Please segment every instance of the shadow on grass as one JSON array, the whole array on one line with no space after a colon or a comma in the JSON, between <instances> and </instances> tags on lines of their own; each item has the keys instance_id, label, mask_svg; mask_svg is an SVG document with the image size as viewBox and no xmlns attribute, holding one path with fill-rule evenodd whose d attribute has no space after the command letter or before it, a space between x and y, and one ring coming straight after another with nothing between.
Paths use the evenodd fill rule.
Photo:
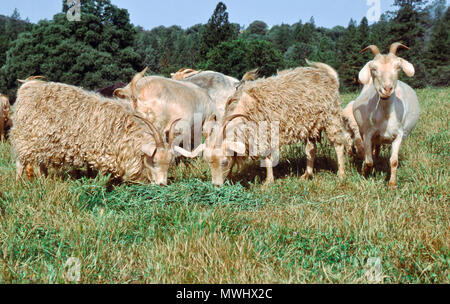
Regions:
<instances>
[{"instance_id":1,"label":"shadow on grass","mask_svg":"<svg viewBox=\"0 0 450 304\"><path fill-rule=\"evenodd\" d=\"M97 170L87 167L82 168L72 168L68 170L62 171L56 171L49 175L56 176L61 179L65 181L76 181L84 179L87 179L92 181L98 178L105 176ZM114 178L109 176L105 185L107 192L112 192L115 187L125 184L120 178Z\"/></svg>"},{"instance_id":2,"label":"shadow on grass","mask_svg":"<svg viewBox=\"0 0 450 304\"><path fill-rule=\"evenodd\" d=\"M300 178L306 171L306 155L297 157L281 158L277 166L273 168L274 179L279 179L289 177L296 177ZM260 166L260 161L255 161L244 166L240 172L233 172L230 179L232 183L240 182L243 186L247 188L252 184L259 182L263 183L266 178L266 168ZM320 156L315 158L314 167L314 175L323 171L330 171L337 175L338 167L337 162L333 158L326 156Z\"/></svg>"},{"instance_id":3,"label":"shadow on grass","mask_svg":"<svg viewBox=\"0 0 450 304\"><path fill-rule=\"evenodd\" d=\"M373 178L381 173L385 173L385 181L389 181L391 175L390 160L390 146L386 145L381 148L382 149L378 157L373 156L374 166L370 174L368 174L367 178ZM363 168L364 160L360 159L355 156L347 156L351 164L355 166L359 174L363 175ZM400 170L403 159L402 155L399 155L398 169Z\"/></svg>"}]
</instances>

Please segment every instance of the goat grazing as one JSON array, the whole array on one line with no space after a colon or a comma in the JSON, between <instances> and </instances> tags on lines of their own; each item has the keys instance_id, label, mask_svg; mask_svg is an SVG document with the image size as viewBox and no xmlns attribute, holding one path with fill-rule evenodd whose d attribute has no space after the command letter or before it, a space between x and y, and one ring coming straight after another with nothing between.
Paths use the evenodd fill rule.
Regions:
<instances>
[{"instance_id":1,"label":"goat grazing","mask_svg":"<svg viewBox=\"0 0 450 304\"><path fill-rule=\"evenodd\" d=\"M136 75L126 87L115 90L114 95L119 98L131 101L132 106L140 113L150 120L156 127L159 130L165 134L169 131L172 122L177 119L182 119L176 127L177 140L182 139L184 144L191 146L193 142L195 148L201 143L201 128L205 120L212 115L218 113L215 105L205 90L192 83L178 81L157 76L144 76L147 69Z\"/></svg>"},{"instance_id":2,"label":"goat grazing","mask_svg":"<svg viewBox=\"0 0 450 304\"><path fill-rule=\"evenodd\" d=\"M184 82L192 83L206 90L209 95L214 102L217 108L219 116L223 116L225 109L225 105L228 99L235 93L236 89L241 82L237 79L223 74L218 72L212 71L195 71L196 73L190 71L194 70L182 70L172 75L172 79L181 80Z\"/></svg>"},{"instance_id":3,"label":"goat grazing","mask_svg":"<svg viewBox=\"0 0 450 304\"><path fill-rule=\"evenodd\" d=\"M80 168L87 166L103 173L110 173L116 178L132 182L153 182L161 185L167 183L167 175L169 167L173 160L172 150L174 121L170 130L169 143L165 142L153 124L130 108L127 104L114 100L104 98L97 94L69 85L43 81L30 76L18 90L15 112L13 116L14 125L11 131L11 144L16 156L16 177L19 181L25 168L28 179L34 175L34 167L41 174L46 175L49 168L59 169L65 166Z\"/></svg>"},{"instance_id":4,"label":"goat grazing","mask_svg":"<svg viewBox=\"0 0 450 304\"><path fill-rule=\"evenodd\" d=\"M203 156L211 168L213 185L222 185L226 177L230 174L235 163L239 164L249 157L254 157L251 138L256 132L245 132L243 124L245 119L260 126L265 124L278 125L268 134L259 134L257 145L267 170L266 184L274 182L273 169L278 145L288 145L306 141L307 169L302 178L311 178L313 174L313 168L316 149L316 141L320 141L323 129L328 138L335 147L339 165L339 177L344 177L344 139L342 125L342 110L340 106L338 74L326 64L308 62L311 67L301 68L280 72L277 76L244 82L226 104L224 119L220 120L218 127L214 128L209 133L204 144L192 152L176 147L174 149L184 155L190 157L194 157L204 150ZM233 141L227 138L228 133L235 130L244 135L241 141Z\"/></svg>"}]
</instances>

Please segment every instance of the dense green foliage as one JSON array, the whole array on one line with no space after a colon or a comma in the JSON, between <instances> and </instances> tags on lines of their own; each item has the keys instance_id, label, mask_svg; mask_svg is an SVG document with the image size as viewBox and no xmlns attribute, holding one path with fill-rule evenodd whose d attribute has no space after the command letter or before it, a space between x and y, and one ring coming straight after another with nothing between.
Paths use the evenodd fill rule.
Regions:
<instances>
[{"instance_id":1,"label":"dense green foliage","mask_svg":"<svg viewBox=\"0 0 450 304\"><path fill-rule=\"evenodd\" d=\"M0 69L0 82L2 89L5 85L11 98L17 85L16 78L26 78L30 75L44 75L50 80L86 87L91 89L118 81L127 81L141 66L141 57L133 48L136 31L130 23L128 12L111 5L109 0L105 1L82 0L82 17L80 22L69 22L64 13L56 14L51 21L44 20L33 26L31 30L22 32L17 39L10 43L5 65Z\"/></svg>"},{"instance_id":2,"label":"dense green foliage","mask_svg":"<svg viewBox=\"0 0 450 304\"><path fill-rule=\"evenodd\" d=\"M253 68L259 68L260 75L269 76L274 74L280 67L284 66L282 53L273 46L270 42L262 40L252 40L236 39L238 40L227 41L223 42L208 52L206 56L207 61L204 68L224 73L237 78L241 77L243 72Z\"/></svg>"},{"instance_id":3,"label":"dense green foliage","mask_svg":"<svg viewBox=\"0 0 450 304\"><path fill-rule=\"evenodd\" d=\"M370 25L365 17L359 23L351 19L347 27L337 26L331 29L316 26L312 17L306 24L301 21L291 25L287 24L276 25L270 28L264 21L255 21L244 29L230 21L226 6L220 1L207 24L198 24L186 29L176 26L166 27L162 26L149 30L131 25L127 10L116 7L108 0L82 0L82 22L69 22L66 18L67 7L63 4L63 13L58 14L51 20L32 24L21 20L16 10L11 17L0 17L0 91L13 97L17 88L16 79L34 75L46 75L49 79L94 89L117 81L128 81L133 74L148 65L152 73L166 76L183 67L202 69L212 69L239 78L248 70L259 67L265 75L273 74L277 70L304 65L305 58L330 64L339 72L343 91L352 91L358 89L357 75L364 63L371 58L372 54L359 54L368 44L377 44L384 53L392 42L401 41L410 47L411 51L399 51L400 55L413 63L416 69L416 76L406 81L416 88L429 85L446 86L450 75L449 21L450 13L445 0L395 0L394 10L382 15L380 21Z\"/></svg>"}]
</instances>

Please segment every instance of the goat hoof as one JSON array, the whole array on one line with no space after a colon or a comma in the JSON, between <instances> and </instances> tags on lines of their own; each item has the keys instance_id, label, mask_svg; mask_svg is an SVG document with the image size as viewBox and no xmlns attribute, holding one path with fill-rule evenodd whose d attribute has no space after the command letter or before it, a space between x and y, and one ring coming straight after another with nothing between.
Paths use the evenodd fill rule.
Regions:
<instances>
[{"instance_id":1,"label":"goat hoof","mask_svg":"<svg viewBox=\"0 0 450 304\"><path fill-rule=\"evenodd\" d=\"M396 182L389 182L389 189L392 190L396 190L398 187Z\"/></svg>"},{"instance_id":2,"label":"goat hoof","mask_svg":"<svg viewBox=\"0 0 450 304\"><path fill-rule=\"evenodd\" d=\"M363 170L364 177L365 176L367 177L371 172L373 168L373 166L365 164Z\"/></svg>"},{"instance_id":3,"label":"goat hoof","mask_svg":"<svg viewBox=\"0 0 450 304\"><path fill-rule=\"evenodd\" d=\"M273 180L267 181L267 180L263 183L262 188L262 189L266 189L271 185L272 185L274 181Z\"/></svg>"},{"instance_id":4,"label":"goat hoof","mask_svg":"<svg viewBox=\"0 0 450 304\"><path fill-rule=\"evenodd\" d=\"M303 180L310 180L312 179L312 175L306 173L302 175L300 179Z\"/></svg>"}]
</instances>

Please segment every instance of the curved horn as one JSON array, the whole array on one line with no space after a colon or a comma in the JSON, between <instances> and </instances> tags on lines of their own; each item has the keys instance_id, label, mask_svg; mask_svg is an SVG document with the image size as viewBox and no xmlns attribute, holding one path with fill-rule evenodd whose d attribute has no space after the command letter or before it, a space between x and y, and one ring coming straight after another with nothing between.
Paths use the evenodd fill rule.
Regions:
<instances>
[{"instance_id":1,"label":"curved horn","mask_svg":"<svg viewBox=\"0 0 450 304\"><path fill-rule=\"evenodd\" d=\"M208 120L210 122L216 121L217 119L217 115L216 114L212 114Z\"/></svg>"},{"instance_id":2,"label":"curved horn","mask_svg":"<svg viewBox=\"0 0 450 304\"><path fill-rule=\"evenodd\" d=\"M260 70L259 72L259 68L255 68L255 69L249 71L245 73L246 74L242 77L241 82L243 83L247 81L252 81L256 80L259 76Z\"/></svg>"},{"instance_id":3,"label":"curved horn","mask_svg":"<svg viewBox=\"0 0 450 304\"><path fill-rule=\"evenodd\" d=\"M131 92L131 97L134 109L136 109L137 105L137 92L136 85L139 80L143 77L148 69L148 67L147 66L144 70L134 76L130 84Z\"/></svg>"},{"instance_id":4,"label":"curved horn","mask_svg":"<svg viewBox=\"0 0 450 304\"><path fill-rule=\"evenodd\" d=\"M225 140L226 136L226 128L229 123L233 120L237 118L241 117L247 120L250 120L249 117L243 114L233 114L235 115L231 115L224 119L222 128L222 132L221 133L223 137L223 140Z\"/></svg>"},{"instance_id":5,"label":"curved horn","mask_svg":"<svg viewBox=\"0 0 450 304\"><path fill-rule=\"evenodd\" d=\"M360 52L361 54L368 50L372 50L370 51L372 52L374 56L376 56L380 54L380 52L379 48L375 45L370 45L364 49Z\"/></svg>"},{"instance_id":6,"label":"curved horn","mask_svg":"<svg viewBox=\"0 0 450 304\"><path fill-rule=\"evenodd\" d=\"M233 95L229 97L225 105L225 110L229 108L229 106L237 99L232 97L234 97L234 95ZM238 90L238 88L235 89Z\"/></svg>"},{"instance_id":7,"label":"curved horn","mask_svg":"<svg viewBox=\"0 0 450 304\"><path fill-rule=\"evenodd\" d=\"M410 48L406 46L399 42L397 42L393 43L390 47L390 51L388 52L394 55L396 55L396 53L399 47L400 48L404 48L408 50L410 49Z\"/></svg>"},{"instance_id":8,"label":"curved horn","mask_svg":"<svg viewBox=\"0 0 450 304\"><path fill-rule=\"evenodd\" d=\"M29 81L36 80L46 80L46 77L44 76L31 76L24 80L18 79L16 80L21 83L25 83Z\"/></svg>"},{"instance_id":9,"label":"curved horn","mask_svg":"<svg viewBox=\"0 0 450 304\"><path fill-rule=\"evenodd\" d=\"M175 137L175 127L176 123L182 119L183 118L179 118L175 120L171 123L171 125L169 131L169 148L172 147Z\"/></svg>"},{"instance_id":10,"label":"curved horn","mask_svg":"<svg viewBox=\"0 0 450 304\"><path fill-rule=\"evenodd\" d=\"M150 130L151 131L156 143L156 146L159 148L164 148L164 142L162 137L160 133L153 124L148 120L138 115L134 114L134 117L137 118L143 122Z\"/></svg>"}]
</instances>

